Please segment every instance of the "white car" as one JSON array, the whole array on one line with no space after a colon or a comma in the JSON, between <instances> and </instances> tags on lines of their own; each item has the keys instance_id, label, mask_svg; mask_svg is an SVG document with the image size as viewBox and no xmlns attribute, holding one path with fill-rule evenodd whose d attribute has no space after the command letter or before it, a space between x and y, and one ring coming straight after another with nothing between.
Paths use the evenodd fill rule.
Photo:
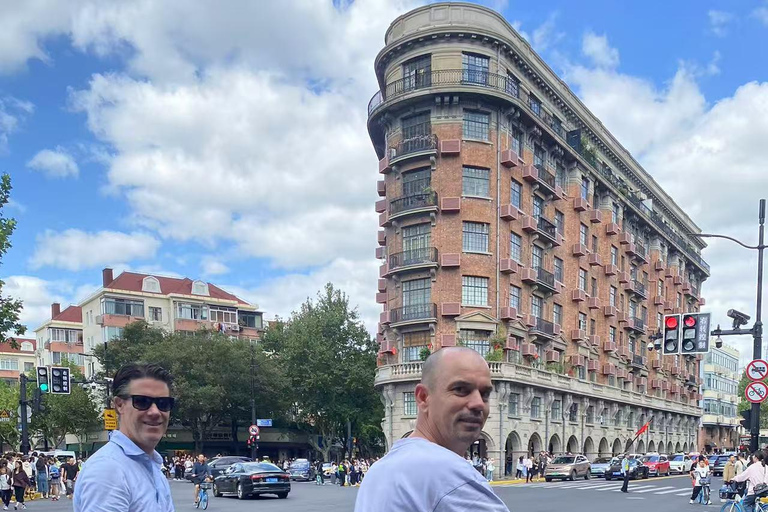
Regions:
<instances>
[{"instance_id":1,"label":"white car","mask_svg":"<svg viewBox=\"0 0 768 512\"><path fill-rule=\"evenodd\" d=\"M670 473L676 473L685 474L690 472L692 468L693 461L688 455L680 454L676 454L670 458Z\"/></svg>"}]
</instances>

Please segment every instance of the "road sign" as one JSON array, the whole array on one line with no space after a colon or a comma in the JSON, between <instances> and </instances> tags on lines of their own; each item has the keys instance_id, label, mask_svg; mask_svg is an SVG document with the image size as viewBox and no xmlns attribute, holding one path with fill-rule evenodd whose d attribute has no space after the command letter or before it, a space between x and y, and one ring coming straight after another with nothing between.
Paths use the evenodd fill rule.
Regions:
<instances>
[{"instance_id":1,"label":"road sign","mask_svg":"<svg viewBox=\"0 0 768 512\"><path fill-rule=\"evenodd\" d=\"M26 409L27 415L27 420L28 422L31 421L32 414L32 410L31 407L27 407ZM20 405L17 409L17 417L20 418L21 418L21 407Z\"/></svg>"},{"instance_id":2,"label":"road sign","mask_svg":"<svg viewBox=\"0 0 768 512\"><path fill-rule=\"evenodd\" d=\"M118 426L117 425L117 414L115 409L105 409L103 413L104 425L105 430L117 430Z\"/></svg>"},{"instance_id":3,"label":"road sign","mask_svg":"<svg viewBox=\"0 0 768 512\"><path fill-rule=\"evenodd\" d=\"M260 432L260 430L259 426L255 425L251 425L249 428L249 434L252 436L258 436Z\"/></svg>"},{"instance_id":4,"label":"road sign","mask_svg":"<svg viewBox=\"0 0 768 512\"><path fill-rule=\"evenodd\" d=\"M764 383L760 381L753 381L747 385L745 391L745 395L748 400L753 403L760 403L764 401L768 395L768 386Z\"/></svg>"},{"instance_id":5,"label":"road sign","mask_svg":"<svg viewBox=\"0 0 768 512\"><path fill-rule=\"evenodd\" d=\"M0 422L10 422L11 418L11 411L7 410L0 410Z\"/></svg>"},{"instance_id":6,"label":"road sign","mask_svg":"<svg viewBox=\"0 0 768 512\"><path fill-rule=\"evenodd\" d=\"M256 423L258 427L272 427L272 419L257 419L257 423Z\"/></svg>"},{"instance_id":7,"label":"road sign","mask_svg":"<svg viewBox=\"0 0 768 512\"><path fill-rule=\"evenodd\" d=\"M746 367L746 373L749 379L753 381L760 381L765 379L768 375L768 362L762 359L758 359L750 362Z\"/></svg>"}]
</instances>

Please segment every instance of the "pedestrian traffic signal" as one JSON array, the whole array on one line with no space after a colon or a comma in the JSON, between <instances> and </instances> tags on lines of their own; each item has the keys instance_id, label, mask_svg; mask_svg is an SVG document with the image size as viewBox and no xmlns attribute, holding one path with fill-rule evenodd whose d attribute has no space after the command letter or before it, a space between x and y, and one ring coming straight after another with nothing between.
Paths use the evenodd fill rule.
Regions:
<instances>
[{"instance_id":1,"label":"pedestrian traffic signal","mask_svg":"<svg viewBox=\"0 0 768 512\"><path fill-rule=\"evenodd\" d=\"M749 432L751 428L751 410L748 409L740 412L741 415L744 419L740 421L740 425L744 428L746 432Z\"/></svg>"},{"instance_id":2,"label":"pedestrian traffic signal","mask_svg":"<svg viewBox=\"0 0 768 512\"><path fill-rule=\"evenodd\" d=\"M678 354L680 350L680 327L681 315L678 314L664 315L663 338L662 348L664 355Z\"/></svg>"},{"instance_id":3,"label":"pedestrian traffic signal","mask_svg":"<svg viewBox=\"0 0 768 512\"><path fill-rule=\"evenodd\" d=\"M37 378L38 388L41 393L49 393L49 377L48 368L45 366L37 366Z\"/></svg>"},{"instance_id":4,"label":"pedestrian traffic signal","mask_svg":"<svg viewBox=\"0 0 768 512\"><path fill-rule=\"evenodd\" d=\"M51 393L56 394L70 394L70 369L66 367L51 367L50 376L51 374Z\"/></svg>"},{"instance_id":5,"label":"pedestrian traffic signal","mask_svg":"<svg viewBox=\"0 0 768 512\"><path fill-rule=\"evenodd\" d=\"M687 313L682 316L682 339L680 344L681 348L681 353L687 355L699 353L705 353L709 351L709 327L710 313Z\"/></svg>"}]
</instances>

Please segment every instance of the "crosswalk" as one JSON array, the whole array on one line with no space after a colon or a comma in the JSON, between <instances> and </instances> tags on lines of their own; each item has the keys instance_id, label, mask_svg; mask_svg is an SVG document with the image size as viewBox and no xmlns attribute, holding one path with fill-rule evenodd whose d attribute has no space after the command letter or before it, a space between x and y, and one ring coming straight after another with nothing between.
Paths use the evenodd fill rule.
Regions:
<instances>
[{"instance_id":1,"label":"crosswalk","mask_svg":"<svg viewBox=\"0 0 768 512\"><path fill-rule=\"evenodd\" d=\"M622 481L612 482L595 480L593 481L569 482L554 482L544 483L544 482L525 484L499 484L494 486L503 487L514 487L528 489L570 490L581 491L608 492L621 492ZM648 495L690 496L692 490L688 479L674 479L661 481L657 483L639 482L630 481L629 490L629 494Z\"/></svg>"}]
</instances>

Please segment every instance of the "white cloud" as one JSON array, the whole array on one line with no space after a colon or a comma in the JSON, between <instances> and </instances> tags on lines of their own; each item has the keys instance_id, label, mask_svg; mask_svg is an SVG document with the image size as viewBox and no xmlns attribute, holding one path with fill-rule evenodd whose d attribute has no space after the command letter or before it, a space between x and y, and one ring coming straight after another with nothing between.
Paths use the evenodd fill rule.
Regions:
<instances>
[{"instance_id":1,"label":"white cloud","mask_svg":"<svg viewBox=\"0 0 768 512\"><path fill-rule=\"evenodd\" d=\"M768 0L762 4L764 5L758 7L752 11L751 15L757 19L765 25L768 26Z\"/></svg>"},{"instance_id":2,"label":"white cloud","mask_svg":"<svg viewBox=\"0 0 768 512\"><path fill-rule=\"evenodd\" d=\"M717 37L724 37L727 33L729 24L736 18L733 14L725 11L713 10L708 10L708 16L711 30Z\"/></svg>"},{"instance_id":3,"label":"white cloud","mask_svg":"<svg viewBox=\"0 0 768 512\"><path fill-rule=\"evenodd\" d=\"M30 261L32 268L39 268L45 266L50 266L73 271L128 262L139 259L148 259L153 257L160 245L159 241L152 236L142 232L127 233L108 231L90 233L75 229L70 229L62 232L47 231L43 234L38 236L35 252Z\"/></svg>"},{"instance_id":4,"label":"white cloud","mask_svg":"<svg viewBox=\"0 0 768 512\"><path fill-rule=\"evenodd\" d=\"M203 259L201 263L201 267L203 275L208 276L212 276L225 274L230 272L230 268L225 264L215 257L211 256L208 256Z\"/></svg>"},{"instance_id":5,"label":"white cloud","mask_svg":"<svg viewBox=\"0 0 768 512\"><path fill-rule=\"evenodd\" d=\"M719 75L721 70L718 64L721 58L721 55L719 51L715 51L710 61L707 65L705 73L710 76Z\"/></svg>"},{"instance_id":6,"label":"white cloud","mask_svg":"<svg viewBox=\"0 0 768 512\"><path fill-rule=\"evenodd\" d=\"M42 172L50 177L59 178L71 176L76 177L79 173L79 169L77 164L74 159L64 148L58 146L53 150L45 149L40 151L30 160L26 164L28 168Z\"/></svg>"},{"instance_id":7,"label":"white cloud","mask_svg":"<svg viewBox=\"0 0 768 512\"><path fill-rule=\"evenodd\" d=\"M598 67L611 68L615 68L619 63L619 53L617 49L609 46L606 34L598 35L592 32L588 32L584 34L582 42L582 51L584 55L591 59L594 65Z\"/></svg>"},{"instance_id":8,"label":"white cloud","mask_svg":"<svg viewBox=\"0 0 768 512\"><path fill-rule=\"evenodd\" d=\"M9 96L0 97L0 154L6 152L8 147L9 136L18 130L24 119L34 111L34 105L30 102ZM2 36L0 36L0 41L2 41Z\"/></svg>"},{"instance_id":9,"label":"white cloud","mask_svg":"<svg viewBox=\"0 0 768 512\"><path fill-rule=\"evenodd\" d=\"M549 14L546 20L538 27L533 32L531 41L533 47L537 52L541 53L554 46L565 37L565 33L557 31L556 26L556 21L559 13L555 11Z\"/></svg>"},{"instance_id":10,"label":"white cloud","mask_svg":"<svg viewBox=\"0 0 768 512\"><path fill-rule=\"evenodd\" d=\"M32 330L50 317L52 302L60 302L64 308L69 304L67 300L72 288L67 283L56 281L47 281L36 277L23 275L14 275L3 279L5 283L2 295L23 300L23 307L20 317L20 322L27 327L26 337L34 337Z\"/></svg>"}]
</instances>

